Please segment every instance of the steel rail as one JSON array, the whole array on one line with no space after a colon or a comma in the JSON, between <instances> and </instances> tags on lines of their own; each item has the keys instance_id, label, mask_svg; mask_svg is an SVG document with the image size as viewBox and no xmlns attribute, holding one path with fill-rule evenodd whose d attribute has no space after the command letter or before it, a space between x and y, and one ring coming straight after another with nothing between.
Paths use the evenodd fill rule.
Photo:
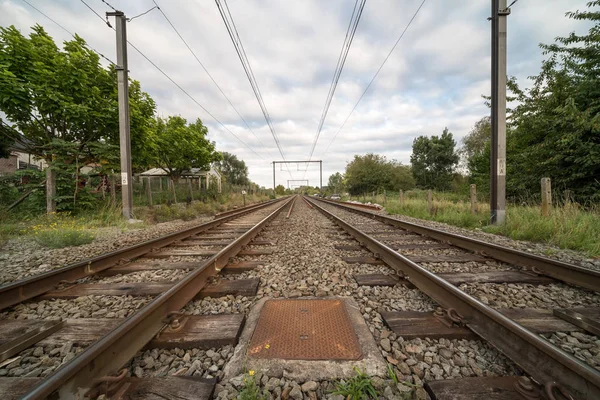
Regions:
<instances>
[{"instance_id":1,"label":"steel rail","mask_svg":"<svg viewBox=\"0 0 600 400\"><path fill-rule=\"evenodd\" d=\"M268 202L272 204L273 200L265 202L261 202L238 208L230 210L215 214L215 219L221 218L227 216L234 214L237 212L256 207L259 207L264 204Z\"/></svg>"},{"instance_id":2,"label":"steel rail","mask_svg":"<svg viewBox=\"0 0 600 400\"><path fill-rule=\"evenodd\" d=\"M39 383L21 399L28 400L41 400L55 393L52 398L71 399L81 399L94 384L94 379L106 375L112 374L125 364L163 328L165 319L169 313L179 310L195 297L205 285L209 277L216 274L276 216L292 200L288 198L281 206L257 223L254 227L204 262L165 292L143 307L110 332L84 350L70 362Z\"/></svg>"},{"instance_id":3,"label":"steel rail","mask_svg":"<svg viewBox=\"0 0 600 400\"><path fill-rule=\"evenodd\" d=\"M292 201L288 212L286 216L286 218L287 220L290 216L293 210L295 202L296 202L298 195L294 196L294 200Z\"/></svg>"},{"instance_id":4,"label":"steel rail","mask_svg":"<svg viewBox=\"0 0 600 400\"><path fill-rule=\"evenodd\" d=\"M155 249L163 247L185 238L205 231L236 218L273 204L281 199L250 206L239 210L234 214L223 217L177 232L94 257L77 262L72 264L0 286L0 310L17 304L40 295L54 288L62 281L73 281L96 273L116 265L123 260L128 260L138 257Z\"/></svg>"},{"instance_id":5,"label":"steel rail","mask_svg":"<svg viewBox=\"0 0 600 400\"><path fill-rule=\"evenodd\" d=\"M318 210L350 234L387 264L404 275L419 289L445 308L453 308L463 316L465 325L517 364L537 381L543 385L549 382L556 382L569 391L576 399L600 399L600 372L577 359L493 309L417 264L326 210L322 206L311 201Z\"/></svg>"},{"instance_id":6,"label":"steel rail","mask_svg":"<svg viewBox=\"0 0 600 400\"><path fill-rule=\"evenodd\" d=\"M444 242L471 251L488 256L494 259L530 269L534 269L536 273L540 273L564 282L595 291L600 291L600 272L594 270L533 254L453 233L446 232L414 223L399 220L372 212L361 210L329 200L319 199L319 200L358 214L367 216L381 222Z\"/></svg>"}]
</instances>

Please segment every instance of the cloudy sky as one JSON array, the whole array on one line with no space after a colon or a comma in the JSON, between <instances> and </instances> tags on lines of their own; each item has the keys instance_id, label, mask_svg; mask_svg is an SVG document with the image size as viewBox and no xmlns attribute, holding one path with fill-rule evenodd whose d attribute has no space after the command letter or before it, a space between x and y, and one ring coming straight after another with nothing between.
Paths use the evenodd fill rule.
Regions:
<instances>
[{"instance_id":1,"label":"cloudy sky","mask_svg":"<svg viewBox=\"0 0 600 400\"><path fill-rule=\"evenodd\" d=\"M490 0L431 0L427 1L373 84L333 143L328 146L369 82L423 0L367 0L361 19L313 158L323 160L323 185L331 173L342 171L355 154L375 152L408 164L413 137L438 134L447 126L459 142L477 120L488 113L481 97L490 93L490 22ZM249 130L184 45L159 11L155 10L130 22L127 27L129 40L252 149L245 146L215 121L133 49L129 50L129 72L156 101L160 116L179 114L189 119L202 118L218 148L236 154L248 163L251 180L267 187L272 186L272 160L282 160L213 0L157 0L158 4L180 32L250 126ZM355 0L228 0L229 6L287 160L304 160L308 158ZM582 24L565 18L565 12L585 8L586 0L520 0L513 7L508 22L508 72L526 86L526 77L538 73L542 56L538 43L550 43L557 36L586 29ZM33 5L71 31L79 34L96 50L112 59L116 59L114 33L79 0L27 0ZM0 26L14 25L27 35L32 24L39 23L59 42L69 39L69 35L23 1L0 0ZM319 171L316 163L305 172L305 165L289 165L289 171L277 169L277 184L288 185L288 180L308 179L311 185L318 185ZM111 4L131 18L155 6L152 0L109 0ZM85 0L100 16L110 9L101 0Z\"/></svg>"}]
</instances>

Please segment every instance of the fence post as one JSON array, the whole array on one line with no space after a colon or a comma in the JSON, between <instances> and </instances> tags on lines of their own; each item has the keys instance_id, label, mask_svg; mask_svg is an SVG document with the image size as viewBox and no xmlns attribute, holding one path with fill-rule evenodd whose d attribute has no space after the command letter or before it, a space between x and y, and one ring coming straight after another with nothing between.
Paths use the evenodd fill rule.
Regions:
<instances>
[{"instance_id":1,"label":"fence post","mask_svg":"<svg viewBox=\"0 0 600 400\"><path fill-rule=\"evenodd\" d=\"M148 204L151 208L153 205L152 194L151 181L151 177L147 177L146 180L146 191L148 202Z\"/></svg>"},{"instance_id":2,"label":"fence post","mask_svg":"<svg viewBox=\"0 0 600 400\"><path fill-rule=\"evenodd\" d=\"M111 174L110 177L110 186L111 200L113 205L116 205L116 182L115 178L113 174Z\"/></svg>"},{"instance_id":3,"label":"fence post","mask_svg":"<svg viewBox=\"0 0 600 400\"><path fill-rule=\"evenodd\" d=\"M476 186L475 184L471 184L470 187L470 194L471 212L472 214L476 214L477 212L477 201Z\"/></svg>"},{"instance_id":4,"label":"fence post","mask_svg":"<svg viewBox=\"0 0 600 400\"><path fill-rule=\"evenodd\" d=\"M433 200L432 191L430 190L429 189L427 195L428 209L430 214L433 215L434 211L433 204Z\"/></svg>"},{"instance_id":5,"label":"fence post","mask_svg":"<svg viewBox=\"0 0 600 400\"><path fill-rule=\"evenodd\" d=\"M193 190L192 182L190 178L186 178L187 181L190 194L191 201L194 201Z\"/></svg>"},{"instance_id":6,"label":"fence post","mask_svg":"<svg viewBox=\"0 0 600 400\"><path fill-rule=\"evenodd\" d=\"M401 188L399 191L399 200L400 206L403 206L404 204L404 200L403 191Z\"/></svg>"},{"instance_id":7,"label":"fence post","mask_svg":"<svg viewBox=\"0 0 600 400\"><path fill-rule=\"evenodd\" d=\"M385 206L387 203L387 193L385 189L384 188L383 197L383 202Z\"/></svg>"},{"instance_id":8,"label":"fence post","mask_svg":"<svg viewBox=\"0 0 600 400\"><path fill-rule=\"evenodd\" d=\"M552 208L551 182L550 178L541 178L541 191L542 205L541 211L543 216L549 216Z\"/></svg>"}]
</instances>

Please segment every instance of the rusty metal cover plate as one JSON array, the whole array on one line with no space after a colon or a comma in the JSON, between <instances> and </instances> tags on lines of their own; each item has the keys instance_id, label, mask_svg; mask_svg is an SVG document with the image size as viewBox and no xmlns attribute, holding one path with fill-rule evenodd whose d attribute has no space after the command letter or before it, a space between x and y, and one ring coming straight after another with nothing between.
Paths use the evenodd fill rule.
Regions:
<instances>
[{"instance_id":1,"label":"rusty metal cover plate","mask_svg":"<svg viewBox=\"0 0 600 400\"><path fill-rule=\"evenodd\" d=\"M248 348L248 353L251 357L265 359L312 360L357 360L362 358L362 353L355 333L343 301L339 300L310 300L269 300L265 302Z\"/></svg>"}]
</instances>

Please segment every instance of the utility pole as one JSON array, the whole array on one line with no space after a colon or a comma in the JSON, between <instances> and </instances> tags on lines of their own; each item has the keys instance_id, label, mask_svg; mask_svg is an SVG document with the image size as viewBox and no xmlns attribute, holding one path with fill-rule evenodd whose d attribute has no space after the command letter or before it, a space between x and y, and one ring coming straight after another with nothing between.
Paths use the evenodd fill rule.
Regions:
<instances>
[{"instance_id":1,"label":"utility pole","mask_svg":"<svg viewBox=\"0 0 600 400\"><path fill-rule=\"evenodd\" d=\"M127 21L124 13L120 11L106 12L107 17L114 16L116 21L117 64L115 68L117 72L118 92L119 122L120 144L121 184L123 216L127 219L131 219L133 206L132 202L133 196L132 186L133 186L132 178L131 155L130 128L128 85L127 43L126 30L126 25Z\"/></svg>"},{"instance_id":2,"label":"utility pole","mask_svg":"<svg viewBox=\"0 0 600 400\"><path fill-rule=\"evenodd\" d=\"M273 162L273 187L274 191L276 187L275 174L275 162Z\"/></svg>"},{"instance_id":3,"label":"utility pole","mask_svg":"<svg viewBox=\"0 0 600 400\"><path fill-rule=\"evenodd\" d=\"M322 194L322 185L323 187L322 182L322 160L318 163L320 163L320 190Z\"/></svg>"},{"instance_id":4,"label":"utility pole","mask_svg":"<svg viewBox=\"0 0 600 400\"><path fill-rule=\"evenodd\" d=\"M511 13L507 6L507 0L492 0L492 62L491 79L492 83L491 110L491 162L490 169L491 186L490 201L491 221L494 225L504 223L506 216L506 114L507 38L507 16Z\"/></svg>"}]
</instances>

